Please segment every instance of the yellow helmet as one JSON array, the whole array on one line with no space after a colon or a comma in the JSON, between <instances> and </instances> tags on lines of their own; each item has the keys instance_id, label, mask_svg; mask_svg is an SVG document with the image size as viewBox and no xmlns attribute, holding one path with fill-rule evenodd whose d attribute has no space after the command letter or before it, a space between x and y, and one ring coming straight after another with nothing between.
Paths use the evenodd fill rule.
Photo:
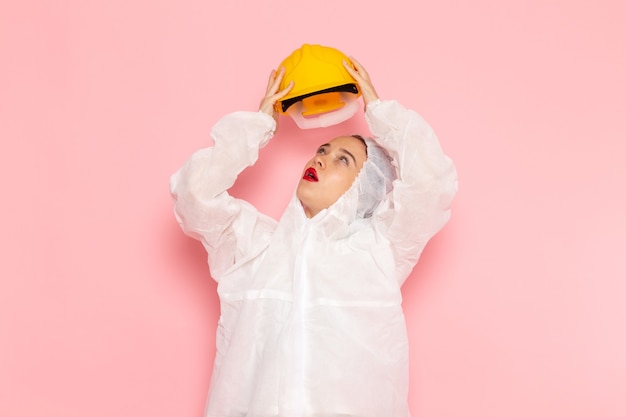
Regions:
<instances>
[{"instance_id":1,"label":"yellow helmet","mask_svg":"<svg viewBox=\"0 0 626 417\"><path fill-rule=\"evenodd\" d=\"M282 100L276 103L276 110L282 113L287 113L289 108L299 102L298 113L305 117L309 117L319 115L340 109L345 106L346 101L352 101L361 95L356 81L346 70L343 66L342 61L350 62L348 57L337 49L319 45L304 44L301 48L297 49L280 64L286 70L279 89L285 88L292 80L295 86ZM289 114L294 116L293 109ZM335 120L332 124L339 122Z\"/></svg>"}]
</instances>

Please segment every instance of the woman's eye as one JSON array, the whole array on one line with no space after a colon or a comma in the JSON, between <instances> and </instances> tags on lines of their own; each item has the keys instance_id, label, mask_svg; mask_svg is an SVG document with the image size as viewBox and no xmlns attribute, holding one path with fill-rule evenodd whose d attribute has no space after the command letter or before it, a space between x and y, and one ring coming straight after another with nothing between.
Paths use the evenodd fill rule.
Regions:
<instances>
[{"instance_id":1,"label":"woman's eye","mask_svg":"<svg viewBox=\"0 0 626 417\"><path fill-rule=\"evenodd\" d=\"M319 154L323 154L325 153L325 149L322 147L323 148L319 148L317 152Z\"/></svg>"},{"instance_id":2,"label":"woman's eye","mask_svg":"<svg viewBox=\"0 0 626 417\"><path fill-rule=\"evenodd\" d=\"M349 162L347 158L348 157L342 156L339 158L341 162L347 165L348 165Z\"/></svg>"}]
</instances>

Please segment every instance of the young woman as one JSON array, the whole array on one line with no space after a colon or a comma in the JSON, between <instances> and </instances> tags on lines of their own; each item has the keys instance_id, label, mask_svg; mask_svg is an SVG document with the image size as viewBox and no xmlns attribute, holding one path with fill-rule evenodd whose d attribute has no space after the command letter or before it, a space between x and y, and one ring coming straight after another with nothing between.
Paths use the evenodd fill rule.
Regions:
<instances>
[{"instance_id":1,"label":"young woman","mask_svg":"<svg viewBox=\"0 0 626 417\"><path fill-rule=\"evenodd\" d=\"M408 417L408 350L400 287L412 270L428 240L445 225L450 215L450 205L457 188L456 172L452 162L442 151L434 133L419 115L396 102L380 100L365 69L355 60L345 66L358 83L366 106L365 116L374 138L363 139L357 136L341 136L321 145L301 173L296 192L279 222L258 212L254 207L227 194L239 173L257 160L258 152L275 133L277 116L273 105L291 89L278 90L284 71L270 74L267 90L258 112L236 112L223 117L211 130L215 146L197 151L170 180L176 217L185 233L201 241L207 250L211 275L218 283L221 313L218 324L216 356L206 411L209 417L275 416L339 417Z\"/></svg>"}]
</instances>

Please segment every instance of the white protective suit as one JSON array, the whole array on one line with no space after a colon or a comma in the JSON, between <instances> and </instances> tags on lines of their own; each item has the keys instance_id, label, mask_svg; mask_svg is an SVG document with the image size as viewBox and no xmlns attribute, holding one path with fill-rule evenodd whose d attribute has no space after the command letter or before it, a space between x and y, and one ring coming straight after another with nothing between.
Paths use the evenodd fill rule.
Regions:
<instances>
[{"instance_id":1,"label":"white protective suit","mask_svg":"<svg viewBox=\"0 0 626 417\"><path fill-rule=\"evenodd\" d=\"M336 203L309 219L294 195L279 222L259 212L248 203L234 198L227 193L239 173L257 160L259 148L266 144L274 133L275 122L269 115L258 112L236 112L223 117L212 129L213 147L197 151L170 180L176 216L185 233L200 240L207 250L211 274L218 283L221 312L217 330L216 355L206 411L208 417L340 417L408 417L408 350L400 287L411 271L427 242L449 219L451 201L457 190L456 173L453 163L442 151L433 131L419 115L394 101L378 101L367 106L366 118L375 141L384 147L393 159L397 177L389 191L369 218L359 214L359 193L367 189L368 159L351 187Z\"/></svg>"}]
</instances>

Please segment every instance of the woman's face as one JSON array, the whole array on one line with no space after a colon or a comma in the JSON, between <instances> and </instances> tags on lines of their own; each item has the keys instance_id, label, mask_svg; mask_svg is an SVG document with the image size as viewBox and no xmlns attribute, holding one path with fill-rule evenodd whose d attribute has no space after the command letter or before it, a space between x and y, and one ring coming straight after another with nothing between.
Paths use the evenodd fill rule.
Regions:
<instances>
[{"instance_id":1,"label":"woman's face","mask_svg":"<svg viewBox=\"0 0 626 417\"><path fill-rule=\"evenodd\" d=\"M351 186L363 165L367 157L365 144L359 139L349 136L342 136L334 139L318 148L316 155L306 165L296 191L296 195L300 201L308 218L313 217L322 210L329 207L339 199Z\"/></svg>"}]
</instances>

